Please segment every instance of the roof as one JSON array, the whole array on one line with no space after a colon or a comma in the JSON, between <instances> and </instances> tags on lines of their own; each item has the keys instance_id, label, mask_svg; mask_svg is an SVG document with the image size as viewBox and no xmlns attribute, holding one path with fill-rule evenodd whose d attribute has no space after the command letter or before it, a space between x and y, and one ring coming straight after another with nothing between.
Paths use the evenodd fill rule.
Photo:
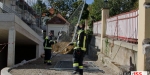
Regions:
<instances>
[{"instance_id":1,"label":"roof","mask_svg":"<svg viewBox=\"0 0 150 75\"><path fill-rule=\"evenodd\" d=\"M45 23L47 24L69 24L67 25L71 24L63 17L59 14L58 14L55 16L50 20Z\"/></svg>"}]
</instances>

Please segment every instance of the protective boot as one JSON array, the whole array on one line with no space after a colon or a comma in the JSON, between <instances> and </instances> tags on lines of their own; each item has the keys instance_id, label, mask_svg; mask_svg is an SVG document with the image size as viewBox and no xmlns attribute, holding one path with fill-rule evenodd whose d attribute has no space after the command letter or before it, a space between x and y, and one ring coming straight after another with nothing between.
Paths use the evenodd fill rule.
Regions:
<instances>
[{"instance_id":1,"label":"protective boot","mask_svg":"<svg viewBox=\"0 0 150 75\"><path fill-rule=\"evenodd\" d=\"M73 71L72 74L73 75L79 73L77 71Z\"/></svg>"},{"instance_id":2,"label":"protective boot","mask_svg":"<svg viewBox=\"0 0 150 75\"><path fill-rule=\"evenodd\" d=\"M47 63L47 65L52 65L50 60L48 60Z\"/></svg>"},{"instance_id":3,"label":"protective boot","mask_svg":"<svg viewBox=\"0 0 150 75\"><path fill-rule=\"evenodd\" d=\"M83 75L83 69L79 69L79 75Z\"/></svg>"},{"instance_id":4,"label":"protective boot","mask_svg":"<svg viewBox=\"0 0 150 75\"><path fill-rule=\"evenodd\" d=\"M48 63L47 62L47 60L44 60L44 64Z\"/></svg>"},{"instance_id":5,"label":"protective boot","mask_svg":"<svg viewBox=\"0 0 150 75\"><path fill-rule=\"evenodd\" d=\"M53 65L51 63L47 63L47 65Z\"/></svg>"}]
</instances>

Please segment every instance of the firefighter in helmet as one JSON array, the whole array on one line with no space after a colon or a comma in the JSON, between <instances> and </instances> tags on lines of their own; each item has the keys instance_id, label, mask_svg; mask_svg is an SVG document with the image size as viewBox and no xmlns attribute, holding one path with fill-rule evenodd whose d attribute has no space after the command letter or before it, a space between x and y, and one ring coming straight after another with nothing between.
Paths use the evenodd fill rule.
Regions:
<instances>
[{"instance_id":1,"label":"firefighter in helmet","mask_svg":"<svg viewBox=\"0 0 150 75\"><path fill-rule=\"evenodd\" d=\"M43 44L45 53L44 62L45 64L50 65L51 65L51 55L52 45L56 43L58 43L52 39L53 35L52 32L49 32L49 36L46 36L46 37Z\"/></svg>"},{"instance_id":2,"label":"firefighter in helmet","mask_svg":"<svg viewBox=\"0 0 150 75\"><path fill-rule=\"evenodd\" d=\"M74 46L73 59L73 66L74 70L72 74L75 74L79 72L79 75L83 75L83 60L86 50L86 41L87 37L86 36L86 32L84 30L85 26L83 23L82 25L78 25L77 29L77 33L76 42L71 43L68 45L74 45L75 47Z\"/></svg>"}]
</instances>

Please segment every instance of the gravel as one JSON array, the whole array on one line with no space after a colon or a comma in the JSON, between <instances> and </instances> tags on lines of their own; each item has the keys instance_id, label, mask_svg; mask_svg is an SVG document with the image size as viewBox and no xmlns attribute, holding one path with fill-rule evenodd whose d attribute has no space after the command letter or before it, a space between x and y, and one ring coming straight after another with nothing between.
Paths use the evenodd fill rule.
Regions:
<instances>
[{"instance_id":1,"label":"gravel","mask_svg":"<svg viewBox=\"0 0 150 75\"><path fill-rule=\"evenodd\" d=\"M30 62L27 63L21 66L19 66L10 70L10 73L13 75L71 75L72 70L55 70L53 69L55 65L58 61L65 61L63 60L67 61L71 61L72 59L72 55L70 54L64 54L66 55L62 54L57 55L56 57L52 58L52 65L50 65L50 66L43 63L44 59L42 58L38 58L37 60ZM102 63L98 63L101 65L99 66L100 70L102 70L106 73L103 73L100 71L95 70L87 71L84 70L84 75L115 75L117 74L113 74L113 70L110 69L106 67L104 67ZM91 61L86 55L84 61Z\"/></svg>"}]
</instances>

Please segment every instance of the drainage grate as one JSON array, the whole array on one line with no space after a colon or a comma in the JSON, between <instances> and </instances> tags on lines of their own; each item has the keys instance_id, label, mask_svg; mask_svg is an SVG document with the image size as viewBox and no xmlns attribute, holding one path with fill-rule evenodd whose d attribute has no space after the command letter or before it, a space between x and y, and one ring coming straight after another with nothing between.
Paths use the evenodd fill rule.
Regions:
<instances>
[{"instance_id":1,"label":"drainage grate","mask_svg":"<svg viewBox=\"0 0 150 75\"><path fill-rule=\"evenodd\" d=\"M72 61L59 61L59 63L58 61L54 67L55 68L70 69L73 69L73 65L72 67L73 63Z\"/></svg>"}]
</instances>

